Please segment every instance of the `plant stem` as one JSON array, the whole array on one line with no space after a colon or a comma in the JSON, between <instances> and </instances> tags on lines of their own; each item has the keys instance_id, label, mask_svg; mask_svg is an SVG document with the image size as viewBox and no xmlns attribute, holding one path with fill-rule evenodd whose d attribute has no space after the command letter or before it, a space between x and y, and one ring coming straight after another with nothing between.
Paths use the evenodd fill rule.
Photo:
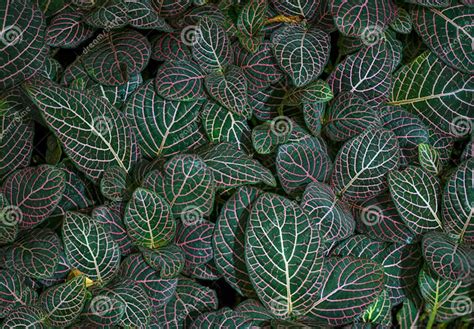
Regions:
<instances>
[{"instance_id":1,"label":"plant stem","mask_svg":"<svg viewBox=\"0 0 474 329\"><path fill-rule=\"evenodd\" d=\"M291 16L279 15L268 19L266 22L266 24L279 23L299 23L301 20L302 19L298 16Z\"/></svg>"}]
</instances>

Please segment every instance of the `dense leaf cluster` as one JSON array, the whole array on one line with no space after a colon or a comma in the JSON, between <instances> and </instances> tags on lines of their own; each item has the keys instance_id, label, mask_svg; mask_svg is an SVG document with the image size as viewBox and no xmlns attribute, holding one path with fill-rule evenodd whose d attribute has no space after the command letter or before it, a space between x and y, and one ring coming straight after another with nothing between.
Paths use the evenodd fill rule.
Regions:
<instances>
[{"instance_id":1,"label":"dense leaf cluster","mask_svg":"<svg viewBox=\"0 0 474 329\"><path fill-rule=\"evenodd\" d=\"M473 325L474 166L473 103L474 79L474 6L471 0L52 0L2 0L0 10L0 328L372 328L466 328Z\"/></svg>"}]
</instances>

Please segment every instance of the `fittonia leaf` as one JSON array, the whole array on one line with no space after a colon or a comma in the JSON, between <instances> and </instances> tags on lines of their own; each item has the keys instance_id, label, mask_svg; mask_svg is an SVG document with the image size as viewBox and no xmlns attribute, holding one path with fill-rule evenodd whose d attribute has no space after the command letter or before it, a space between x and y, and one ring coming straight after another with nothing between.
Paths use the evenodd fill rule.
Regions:
<instances>
[{"instance_id":1,"label":"fittonia leaf","mask_svg":"<svg viewBox=\"0 0 474 329\"><path fill-rule=\"evenodd\" d=\"M0 271L0 329L15 328L231 328L472 328L472 293L474 226L473 166L474 146L472 0L61 0L4 0L0 5Z\"/></svg>"}]
</instances>

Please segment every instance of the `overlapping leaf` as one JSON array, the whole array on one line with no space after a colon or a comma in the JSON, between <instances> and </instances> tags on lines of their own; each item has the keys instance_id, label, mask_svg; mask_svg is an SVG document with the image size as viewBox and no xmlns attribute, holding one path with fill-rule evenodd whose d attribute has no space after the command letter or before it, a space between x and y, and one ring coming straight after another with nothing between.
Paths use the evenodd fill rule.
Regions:
<instances>
[{"instance_id":1,"label":"overlapping leaf","mask_svg":"<svg viewBox=\"0 0 474 329\"><path fill-rule=\"evenodd\" d=\"M241 294L247 296L252 296L255 294L248 273L245 261L245 232L252 204L261 192L253 187L241 187L226 201L216 222L213 238L213 246L216 265L220 272L224 274L224 279L236 290Z\"/></svg>"},{"instance_id":2,"label":"overlapping leaf","mask_svg":"<svg viewBox=\"0 0 474 329\"><path fill-rule=\"evenodd\" d=\"M160 155L170 155L188 149L199 143L202 137L197 126L198 118L198 112L202 103L197 101L185 102L166 100L159 96L154 89L153 81L148 81L143 85L131 96L124 109L125 115L128 121L132 126L137 136L139 145L141 150L146 157L154 158Z\"/></svg>"},{"instance_id":3,"label":"overlapping leaf","mask_svg":"<svg viewBox=\"0 0 474 329\"><path fill-rule=\"evenodd\" d=\"M257 161L251 158L241 150L237 149L234 145L227 143L221 143L211 147L207 148L200 153L205 163L213 175L217 188L226 188L252 184L263 183L270 186L275 186L276 182L271 172Z\"/></svg>"},{"instance_id":4,"label":"overlapping leaf","mask_svg":"<svg viewBox=\"0 0 474 329\"><path fill-rule=\"evenodd\" d=\"M442 202L442 215L444 226L446 231L454 235L460 242L464 242L471 245L474 244L474 225L473 221L474 215L474 196L471 182L474 178L474 159L471 158L460 165L456 171L452 175L444 188Z\"/></svg>"},{"instance_id":5,"label":"overlapping leaf","mask_svg":"<svg viewBox=\"0 0 474 329\"><path fill-rule=\"evenodd\" d=\"M266 193L259 196L253 205L246 229L245 250L247 267L251 281L262 303L276 316L282 318L288 318L296 316L302 316L309 311L316 293L320 286L320 279L323 263L320 234L312 228L310 220L302 208L288 199L271 193Z\"/></svg>"},{"instance_id":6,"label":"overlapping leaf","mask_svg":"<svg viewBox=\"0 0 474 329\"><path fill-rule=\"evenodd\" d=\"M288 25L278 30L272 35L272 39L274 54L277 62L284 72L289 75L294 85L298 87L305 85L314 80L320 75L329 58L330 46L330 38L327 33L317 28L312 28L308 30L299 25Z\"/></svg>"},{"instance_id":7,"label":"overlapping leaf","mask_svg":"<svg viewBox=\"0 0 474 329\"><path fill-rule=\"evenodd\" d=\"M472 50L472 41L474 38L474 33L472 30L472 22L474 19L474 8L471 6L465 6L461 4L457 4L444 9L431 8L427 8L420 6L415 7L411 10L414 28L421 37L425 43L443 62L456 69L463 72L473 74L474 72L474 56Z\"/></svg>"},{"instance_id":8,"label":"overlapping leaf","mask_svg":"<svg viewBox=\"0 0 474 329\"><path fill-rule=\"evenodd\" d=\"M42 13L36 6L32 6L29 0L22 0L14 1L8 0L2 2L0 6L0 16L3 17L2 22L2 41L0 45L0 49L2 54L0 58L0 89L7 89L22 82L24 80L33 76L42 67L48 52L45 42L45 21Z\"/></svg>"},{"instance_id":9,"label":"overlapping leaf","mask_svg":"<svg viewBox=\"0 0 474 329\"><path fill-rule=\"evenodd\" d=\"M442 227L442 225L438 211L440 200L440 184L439 180L419 167L411 166L402 171L394 171L389 174L388 181L391 195L399 214L409 228L417 234L419 234Z\"/></svg>"},{"instance_id":10,"label":"overlapping leaf","mask_svg":"<svg viewBox=\"0 0 474 329\"><path fill-rule=\"evenodd\" d=\"M306 18L304 19L310 20L314 16L321 1L319 0L302 0L304 1L296 0L280 1L276 0L272 0L273 4L278 11L284 14L291 16L300 16Z\"/></svg>"},{"instance_id":11,"label":"overlapping leaf","mask_svg":"<svg viewBox=\"0 0 474 329\"><path fill-rule=\"evenodd\" d=\"M420 55L412 62L399 69L394 75L389 104L402 106L409 111L416 114L433 128L455 137L462 137L469 133L468 126L474 119L474 110L471 105L471 96L474 89L474 77L455 70L445 64L432 53L428 51Z\"/></svg>"},{"instance_id":12,"label":"overlapping leaf","mask_svg":"<svg viewBox=\"0 0 474 329\"><path fill-rule=\"evenodd\" d=\"M9 213L4 215L10 218L10 222L14 219L22 230L36 226L45 220L54 210L60 201L63 195L65 187L65 176L63 171L52 166L46 165L42 165L37 167L30 167L20 170L9 176L3 185L4 196L10 205L15 207Z\"/></svg>"},{"instance_id":13,"label":"overlapping leaf","mask_svg":"<svg viewBox=\"0 0 474 329\"><path fill-rule=\"evenodd\" d=\"M46 31L46 36L45 43L53 47L74 48L92 36L95 30L83 22L83 12L71 12L69 13L63 13L56 16L50 22Z\"/></svg>"},{"instance_id":14,"label":"overlapping leaf","mask_svg":"<svg viewBox=\"0 0 474 329\"><path fill-rule=\"evenodd\" d=\"M421 167L431 174L436 176L436 175L440 174L441 170L441 166L439 157L439 153L432 145L422 143L418 145L418 160Z\"/></svg>"},{"instance_id":15,"label":"overlapping leaf","mask_svg":"<svg viewBox=\"0 0 474 329\"><path fill-rule=\"evenodd\" d=\"M6 316L0 328L4 329L15 328L19 328L23 327L33 329L45 329L48 327L43 323L44 315L43 311L36 307L24 306L16 308Z\"/></svg>"},{"instance_id":16,"label":"overlapping leaf","mask_svg":"<svg viewBox=\"0 0 474 329\"><path fill-rule=\"evenodd\" d=\"M12 311L21 307L34 304L36 301L37 296L35 291L26 285L25 278L16 274L14 271L7 269L0 269L0 316L5 317Z\"/></svg>"},{"instance_id":17,"label":"overlapping leaf","mask_svg":"<svg viewBox=\"0 0 474 329\"><path fill-rule=\"evenodd\" d=\"M67 212L64 219L62 230L62 234L66 256L72 267L85 274L88 278L92 280L99 286L104 285L112 279L118 268L120 260L120 251L118 246L109 234L105 230L103 226L88 216L79 213Z\"/></svg>"},{"instance_id":18,"label":"overlapping leaf","mask_svg":"<svg viewBox=\"0 0 474 329\"><path fill-rule=\"evenodd\" d=\"M385 187L385 177L388 171L395 169L398 165L399 157L399 149L398 144L394 138L393 133L383 129L370 129L345 143L338 153L334 164L334 168L331 179L331 184L333 187L336 195L345 197L350 200L361 200L379 194Z\"/></svg>"},{"instance_id":19,"label":"overlapping leaf","mask_svg":"<svg viewBox=\"0 0 474 329\"><path fill-rule=\"evenodd\" d=\"M151 46L149 42L143 35L136 31L132 30L120 30L122 31L107 32L98 36L99 40L92 43L93 46L86 50L81 57L81 62L89 76L100 83L109 86L115 86L126 83L128 79L132 74L140 72L145 68L148 63L151 53Z\"/></svg>"},{"instance_id":20,"label":"overlapping leaf","mask_svg":"<svg viewBox=\"0 0 474 329\"><path fill-rule=\"evenodd\" d=\"M158 248L167 244L173 239L175 233L176 227L175 221L172 216L170 205L160 196L156 193L142 188L138 188L134 192L131 199L126 208L124 218L124 222L126 226L128 235L137 245L153 249Z\"/></svg>"},{"instance_id":21,"label":"overlapping leaf","mask_svg":"<svg viewBox=\"0 0 474 329\"><path fill-rule=\"evenodd\" d=\"M127 172L136 158L136 151L135 137L126 122L124 115L102 99L88 95L83 92L54 85L43 85L38 81L34 81L27 84L25 88L33 102L38 106L45 121L61 142L67 155L91 180L97 180L108 165L118 165Z\"/></svg>"},{"instance_id":22,"label":"overlapping leaf","mask_svg":"<svg viewBox=\"0 0 474 329\"><path fill-rule=\"evenodd\" d=\"M184 252L186 262L196 265L203 264L209 261L213 258L212 239L215 224L208 221L201 220L195 223L191 223L184 220L182 224L178 225L178 228L175 240L175 244Z\"/></svg>"},{"instance_id":23,"label":"overlapping leaf","mask_svg":"<svg viewBox=\"0 0 474 329\"><path fill-rule=\"evenodd\" d=\"M171 279L177 277L180 273L184 267L185 259L184 254L180 247L173 244L165 247L154 250L144 248L141 250L144 258L147 263L154 269L158 272L161 278L166 279Z\"/></svg>"}]
</instances>

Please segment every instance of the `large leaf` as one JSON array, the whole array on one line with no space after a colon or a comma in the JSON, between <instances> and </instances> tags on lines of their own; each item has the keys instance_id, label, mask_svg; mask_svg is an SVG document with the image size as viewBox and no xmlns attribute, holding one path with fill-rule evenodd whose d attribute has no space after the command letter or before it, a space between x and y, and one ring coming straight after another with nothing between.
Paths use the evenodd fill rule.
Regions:
<instances>
[{"instance_id":1,"label":"large leaf","mask_svg":"<svg viewBox=\"0 0 474 329\"><path fill-rule=\"evenodd\" d=\"M47 320L52 326L64 327L70 324L78 317L84 306L86 298L86 281L84 276L79 276L67 282L50 288L45 291L41 294L39 302L43 310L45 311Z\"/></svg>"},{"instance_id":2,"label":"large leaf","mask_svg":"<svg viewBox=\"0 0 474 329\"><path fill-rule=\"evenodd\" d=\"M203 86L203 81L205 76L200 70L199 66L193 62L189 61L176 61L163 64L157 72L155 82L156 92L165 99L183 101L190 101L205 98Z\"/></svg>"},{"instance_id":3,"label":"large leaf","mask_svg":"<svg viewBox=\"0 0 474 329\"><path fill-rule=\"evenodd\" d=\"M172 216L170 205L160 196L156 193L142 188L137 188L134 192L131 199L126 208L124 218L124 222L127 228L127 233L134 242L137 245L153 249L158 248L167 244L173 239L175 233L176 227L175 221Z\"/></svg>"},{"instance_id":4,"label":"large leaf","mask_svg":"<svg viewBox=\"0 0 474 329\"><path fill-rule=\"evenodd\" d=\"M152 81L148 81L137 90L129 99L124 108L124 113L128 121L137 135L139 147L145 156L153 159L160 155L171 155L190 148L199 142L201 138L198 127L198 115L201 104L199 101L194 101L186 102L166 100L157 94Z\"/></svg>"},{"instance_id":5,"label":"large leaf","mask_svg":"<svg viewBox=\"0 0 474 329\"><path fill-rule=\"evenodd\" d=\"M474 119L474 109L471 105L472 101L472 92L474 88L474 76L457 71L445 64L432 53L428 51L420 55L412 62L395 72L389 104L398 105L417 115L434 128L455 137L461 137L467 135ZM438 77L447 77L442 80ZM418 86L413 89L413 85Z\"/></svg>"},{"instance_id":6,"label":"large leaf","mask_svg":"<svg viewBox=\"0 0 474 329\"><path fill-rule=\"evenodd\" d=\"M438 209L440 201L440 180L418 167L411 166L402 171L394 171L389 174L388 179L391 196L401 217L409 228L417 234L419 234L442 227Z\"/></svg>"},{"instance_id":7,"label":"large leaf","mask_svg":"<svg viewBox=\"0 0 474 329\"><path fill-rule=\"evenodd\" d=\"M439 232L430 232L424 235L422 244L423 250L423 255L427 263L434 272L444 279L452 281L461 281L467 279L471 273L471 266L468 253L465 249L454 242L444 234Z\"/></svg>"},{"instance_id":8,"label":"large leaf","mask_svg":"<svg viewBox=\"0 0 474 329\"><path fill-rule=\"evenodd\" d=\"M298 205L290 200L275 194L266 193L259 196L253 206L246 228L245 255L250 278L261 301L275 316L282 318L288 318L296 316L302 316L308 312L319 287L323 263L321 248L321 238L318 232L311 227L310 219Z\"/></svg>"},{"instance_id":9,"label":"large leaf","mask_svg":"<svg viewBox=\"0 0 474 329\"><path fill-rule=\"evenodd\" d=\"M92 47L86 49L80 59L86 71L90 77L102 84L109 86L115 86L126 83L131 75L142 71L148 63L151 53L151 46L147 39L137 31L131 30L121 30L119 31L107 32L98 36L92 44Z\"/></svg>"},{"instance_id":10,"label":"large leaf","mask_svg":"<svg viewBox=\"0 0 474 329\"><path fill-rule=\"evenodd\" d=\"M118 246L112 238L105 230L103 226L88 216L79 213L67 212L64 219L62 230L62 234L66 255L71 267L75 268L86 275L90 279L100 286L105 284L113 278L118 268L120 260L120 251Z\"/></svg>"},{"instance_id":11,"label":"large leaf","mask_svg":"<svg viewBox=\"0 0 474 329\"><path fill-rule=\"evenodd\" d=\"M29 0L7 1L0 3L0 15L2 18L2 25L0 50L2 54L0 58L0 89L7 89L34 75L42 67L48 52L45 42L45 23L43 14L36 6L32 6Z\"/></svg>"},{"instance_id":12,"label":"large leaf","mask_svg":"<svg viewBox=\"0 0 474 329\"><path fill-rule=\"evenodd\" d=\"M320 75L329 58L330 46L330 36L325 32L317 28L312 28L308 30L299 25L287 25L276 31L272 36L273 49L277 62L284 72L289 75L294 85L298 87L305 85L314 80Z\"/></svg>"},{"instance_id":13,"label":"large leaf","mask_svg":"<svg viewBox=\"0 0 474 329\"><path fill-rule=\"evenodd\" d=\"M106 101L100 98L90 96L83 92L54 85L45 85L38 81L33 81L25 85L25 89L34 103L38 106L45 121L61 142L67 155L91 180L97 180L106 168L110 165L116 165L128 172L136 156L136 150L135 137L126 122L124 115L113 107Z\"/></svg>"},{"instance_id":14,"label":"large leaf","mask_svg":"<svg viewBox=\"0 0 474 329\"><path fill-rule=\"evenodd\" d=\"M50 277L54 274L59 261L59 255L61 248L61 243L60 239L56 233L48 229L36 229L27 232L20 236L13 244L9 257L15 270L22 275L38 279L45 279Z\"/></svg>"},{"instance_id":15,"label":"large leaf","mask_svg":"<svg viewBox=\"0 0 474 329\"><path fill-rule=\"evenodd\" d=\"M265 21L266 14L268 6L267 4L267 0L251 0L243 7L238 17L237 22L237 28L241 34L240 41L249 51L254 52L258 47L260 43L263 38L263 34L259 34L264 25ZM253 43L249 40L260 40L257 42Z\"/></svg>"},{"instance_id":16,"label":"large leaf","mask_svg":"<svg viewBox=\"0 0 474 329\"><path fill-rule=\"evenodd\" d=\"M472 30L472 22L474 19L474 7L457 4L444 9L432 8L427 8L420 6L413 7L412 14L414 28L428 46L443 62L460 71L472 74L474 73L474 55L472 51L472 41L474 38L474 33Z\"/></svg>"},{"instance_id":17,"label":"large leaf","mask_svg":"<svg viewBox=\"0 0 474 329\"><path fill-rule=\"evenodd\" d=\"M213 246L216 265L219 271L224 275L224 279L238 292L242 295L249 296L255 295L248 273L245 261L245 233L252 204L260 193L259 190L253 187L240 187L236 191L225 203L216 222L213 238Z\"/></svg>"},{"instance_id":18,"label":"large leaf","mask_svg":"<svg viewBox=\"0 0 474 329\"><path fill-rule=\"evenodd\" d=\"M329 258L326 264L328 274L325 277L322 288L315 297L315 301L310 310L309 317L333 326L349 323L353 318L362 313L367 306L374 301L381 292L383 288L383 280L384 276L382 267L376 263L365 259L357 259L350 257L343 257L341 258Z\"/></svg>"},{"instance_id":19,"label":"large leaf","mask_svg":"<svg viewBox=\"0 0 474 329\"><path fill-rule=\"evenodd\" d=\"M195 26L191 26L194 30L191 29L188 33L193 31L194 39L192 43L192 53L193 57L200 65L204 70L209 71L223 70L231 61L231 53L230 42L224 29L214 20L205 16L200 21L197 27Z\"/></svg>"},{"instance_id":20,"label":"large leaf","mask_svg":"<svg viewBox=\"0 0 474 329\"><path fill-rule=\"evenodd\" d=\"M353 0L349 1L339 0L332 0L330 5L336 26L343 35L368 38L372 28L379 33L383 33L383 31L395 17L397 13L397 8L392 0ZM375 36L379 38L381 36Z\"/></svg>"},{"instance_id":21,"label":"large leaf","mask_svg":"<svg viewBox=\"0 0 474 329\"><path fill-rule=\"evenodd\" d=\"M44 221L54 210L62 198L65 188L65 176L63 171L52 166L46 165L42 165L37 167L29 167L16 172L8 177L3 186L3 191L6 199L10 205L15 207L8 216L12 219L16 219L21 229L25 229L33 227Z\"/></svg>"},{"instance_id":22,"label":"large leaf","mask_svg":"<svg viewBox=\"0 0 474 329\"><path fill-rule=\"evenodd\" d=\"M227 307L223 307L217 311L205 313L198 316L193 322L189 328L195 329L216 328L232 328L239 329L248 328L249 326L247 318L238 312L234 311Z\"/></svg>"},{"instance_id":23,"label":"large leaf","mask_svg":"<svg viewBox=\"0 0 474 329\"><path fill-rule=\"evenodd\" d=\"M352 200L361 200L379 194L385 187L385 177L388 171L395 169L398 165L399 157L399 148L392 132L382 129L370 129L348 141L344 145L340 150L335 161L333 173L331 179L331 183L337 195Z\"/></svg>"},{"instance_id":24,"label":"large leaf","mask_svg":"<svg viewBox=\"0 0 474 329\"><path fill-rule=\"evenodd\" d=\"M328 79L328 82L335 94L344 91L349 91L364 99L371 105L379 104L387 100L390 89L392 64L393 60L387 41L381 41L371 46L362 48L356 53L347 57L337 66Z\"/></svg>"},{"instance_id":25,"label":"large leaf","mask_svg":"<svg viewBox=\"0 0 474 329\"><path fill-rule=\"evenodd\" d=\"M322 236L326 242L330 244L347 238L353 234L355 229L355 222L346 204L337 199L331 187L321 182L311 182L305 189L301 202L301 207L305 210L309 217L314 228L321 232Z\"/></svg>"},{"instance_id":26,"label":"large leaf","mask_svg":"<svg viewBox=\"0 0 474 329\"><path fill-rule=\"evenodd\" d=\"M472 182L474 178L474 159L472 158L460 165L450 178L444 189L442 203L442 214L445 230L454 235L460 242L464 242L471 245L474 244L474 224L473 220L474 216L473 206L474 194L472 187Z\"/></svg>"},{"instance_id":27,"label":"large leaf","mask_svg":"<svg viewBox=\"0 0 474 329\"><path fill-rule=\"evenodd\" d=\"M276 182L271 172L257 161L251 158L241 150L237 149L235 145L227 143L221 143L206 149L201 154L202 158L212 173L217 187L220 188L226 188L259 183L264 183L270 186L275 186Z\"/></svg>"}]
</instances>

